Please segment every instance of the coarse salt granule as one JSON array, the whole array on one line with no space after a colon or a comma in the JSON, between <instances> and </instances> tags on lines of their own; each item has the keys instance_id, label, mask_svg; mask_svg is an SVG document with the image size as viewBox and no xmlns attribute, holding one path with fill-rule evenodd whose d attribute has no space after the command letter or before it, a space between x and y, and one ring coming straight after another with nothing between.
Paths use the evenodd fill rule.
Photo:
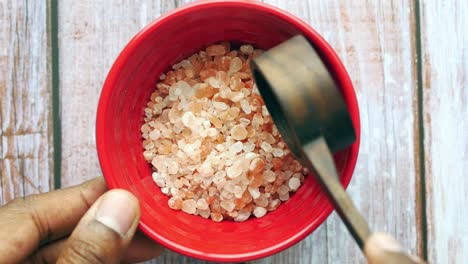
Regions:
<instances>
[{"instance_id":1,"label":"coarse salt granule","mask_svg":"<svg viewBox=\"0 0 468 264\"><path fill-rule=\"evenodd\" d=\"M205 50L175 64L170 71L161 74L155 89L144 111L144 123L141 128L145 160L153 165L152 179L164 194L169 196L168 205L171 209L183 211L219 222L226 219L242 222L253 216L259 218L264 216L269 211L277 209L281 202L289 199L291 193L299 188L307 172L292 156L273 123L254 82L249 65L251 60L263 52L250 45L242 45L239 50L231 50L229 43L225 42L209 46Z\"/></svg>"}]
</instances>

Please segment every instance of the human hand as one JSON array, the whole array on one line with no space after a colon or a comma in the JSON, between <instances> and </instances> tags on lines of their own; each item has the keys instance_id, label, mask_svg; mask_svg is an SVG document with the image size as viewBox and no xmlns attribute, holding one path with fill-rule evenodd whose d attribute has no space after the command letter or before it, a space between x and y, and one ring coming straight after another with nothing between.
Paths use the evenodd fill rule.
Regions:
<instances>
[{"instance_id":1,"label":"human hand","mask_svg":"<svg viewBox=\"0 0 468 264\"><path fill-rule=\"evenodd\" d=\"M364 253L366 257L369 264L421 264L425 263L417 257L413 256L408 256L402 253L402 250L398 242L392 237L386 234L382 233L374 233L366 242L364 248Z\"/></svg>"},{"instance_id":2,"label":"human hand","mask_svg":"<svg viewBox=\"0 0 468 264\"><path fill-rule=\"evenodd\" d=\"M127 191L121 190L108 191L105 182L101 177L77 186L63 189L44 194L29 196L21 199L17 199L0 208L0 263L102 263L139 262L153 258L161 254L162 248L144 235L136 231L140 215L140 209L137 199Z\"/></svg>"}]
</instances>

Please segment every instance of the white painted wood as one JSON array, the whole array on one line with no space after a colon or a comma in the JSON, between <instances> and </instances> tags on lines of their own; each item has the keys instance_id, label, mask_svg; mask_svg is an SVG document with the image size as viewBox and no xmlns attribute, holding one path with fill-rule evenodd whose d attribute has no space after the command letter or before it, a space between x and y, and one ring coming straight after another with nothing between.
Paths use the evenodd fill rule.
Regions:
<instances>
[{"instance_id":1,"label":"white painted wood","mask_svg":"<svg viewBox=\"0 0 468 264\"><path fill-rule=\"evenodd\" d=\"M51 113L52 105L52 93L50 73L50 51L48 37L47 10L49 1L23 1L7 0L0 2L0 152L0 169L1 181L0 204L3 204L15 198L30 194L50 191L53 180L53 168L52 117Z\"/></svg>"},{"instance_id":2,"label":"white painted wood","mask_svg":"<svg viewBox=\"0 0 468 264\"><path fill-rule=\"evenodd\" d=\"M267 2L287 10L303 19L318 31L335 49L347 68L355 87L360 105L362 128L362 137L360 153L355 172L348 191L358 208L369 222L372 229L387 232L395 236L411 253L418 252L418 231L416 219L416 180L419 175L417 163L418 155L417 107L416 102L417 94L414 43L414 8L411 1L338 1L264 0ZM365 259L336 214L332 214L323 227L299 245L261 262L263 263L362 263Z\"/></svg>"},{"instance_id":3,"label":"white painted wood","mask_svg":"<svg viewBox=\"0 0 468 264\"><path fill-rule=\"evenodd\" d=\"M428 250L429 262L434 263L466 263L468 256L468 228L467 224L468 212L465 208L468 198L468 85L468 2L453 0L435 0L433 1L421 1L421 24L423 57L424 131L426 190Z\"/></svg>"},{"instance_id":4,"label":"white painted wood","mask_svg":"<svg viewBox=\"0 0 468 264\"><path fill-rule=\"evenodd\" d=\"M116 1L112 0L100 1L84 1L62 0L59 5L59 59L62 129L62 186L68 186L101 175L95 145L95 124L97 104L103 83L112 64L124 46L138 31L152 20L168 10L174 8L174 1L138 1L126 0Z\"/></svg>"}]
</instances>

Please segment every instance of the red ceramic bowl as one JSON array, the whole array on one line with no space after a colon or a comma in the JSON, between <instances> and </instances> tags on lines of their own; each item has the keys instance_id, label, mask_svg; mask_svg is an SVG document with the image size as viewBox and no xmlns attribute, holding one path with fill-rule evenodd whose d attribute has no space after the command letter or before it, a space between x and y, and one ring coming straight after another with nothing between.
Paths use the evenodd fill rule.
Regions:
<instances>
[{"instance_id":1,"label":"red ceramic bowl","mask_svg":"<svg viewBox=\"0 0 468 264\"><path fill-rule=\"evenodd\" d=\"M216 222L170 209L167 205L168 199L152 181L150 165L144 160L140 128L143 122L143 110L161 73L169 69L171 65L199 50L209 44L224 40L254 44L257 48L268 49L297 34L303 34L319 52L340 87L356 130L358 140L349 148L335 155L342 183L347 186L351 178L358 154L360 130L358 107L352 84L344 67L333 50L319 34L301 20L277 8L255 1L203 1L180 8L161 17L146 27L135 36L124 49L111 68L101 94L97 116L97 149L103 173L109 187L129 190L139 199L142 211L140 229L150 237L167 248L188 256L213 261L245 261L267 256L288 248L307 236L321 224L333 210L331 205L312 176L307 177L302 187L285 203L276 210L259 219L253 219L240 223L230 221Z\"/></svg>"}]
</instances>

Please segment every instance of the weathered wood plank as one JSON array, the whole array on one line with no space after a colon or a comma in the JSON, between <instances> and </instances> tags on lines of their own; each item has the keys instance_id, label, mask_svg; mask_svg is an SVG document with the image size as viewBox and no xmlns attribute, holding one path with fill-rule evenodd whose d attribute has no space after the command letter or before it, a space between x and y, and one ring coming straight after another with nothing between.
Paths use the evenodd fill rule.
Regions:
<instances>
[{"instance_id":1,"label":"weathered wood plank","mask_svg":"<svg viewBox=\"0 0 468 264\"><path fill-rule=\"evenodd\" d=\"M287 10L303 19L324 36L335 49L347 68L355 86L361 110L362 134L360 154L354 176L348 191L354 201L373 229L387 232L395 236L410 252L419 253L418 244L416 201L416 180L419 176L418 167L418 156L417 103L417 86L415 81L414 22L414 8L411 1L343 1L339 0L327 1L300 1L264 0ZM350 263L364 262L362 255L336 214L332 214L324 226L298 245L275 256L261 261L261 263Z\"/></svg>"},{"instance_id":2,"label":"weathered wood plank","mask_svg":"<svg viewBox=\"0 0 468 264\"><path fill-rule=\"evenodd\" d=\"M0 167L1 183L0 204L3 204L15 198L29 194L50 191L53 180L53 152L52 133L53 127L51 111L52 107L52 91L50 74L50 47L47 15L48 11L48 1L21 1L10 0L0 2L0 135L1 139L0 152Z\"/></svg>"},{"instance_id":3,"label":"weathered wood plank","mask_svg":"<svg viewBox=\"0 0 468 264\"><path fill-rule=\"evenodd\" d=\"M464 263L468 258L468 229L466 223L468 216L468 211L464 209L468 200L468 180L466 176L468 169L468 42L468 2L455 0L447 1L438 0L436 1L421 1L422 63L423 74L424 120L425 173L426 184L427 232L428 259L432 263Z\"/></svg>"}]
</instances>

